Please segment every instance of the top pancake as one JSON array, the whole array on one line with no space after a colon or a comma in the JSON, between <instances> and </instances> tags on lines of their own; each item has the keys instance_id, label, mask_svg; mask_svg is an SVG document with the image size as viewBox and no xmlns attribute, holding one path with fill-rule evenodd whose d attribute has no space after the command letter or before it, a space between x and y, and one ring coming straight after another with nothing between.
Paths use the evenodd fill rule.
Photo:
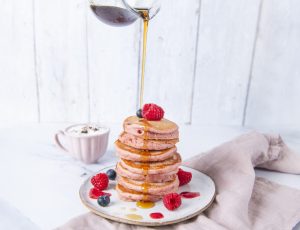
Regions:
<instances>
[{"instance_id":1,"label":"top pancake","mask_svg":"<svg viewBox=\"0 0 300 230\"><path fill-rule=\"evenodd\" d=\"M125 120L123 124L124 130L126 132L134 135L144 137L142 136L147 136L147 139L173 139L178 138L178 126L173 122L163 118L159 121L149 121L145 119L141 118L139 118L136 116L131 116L126 119Z\"/></svg>"}]
</instances>

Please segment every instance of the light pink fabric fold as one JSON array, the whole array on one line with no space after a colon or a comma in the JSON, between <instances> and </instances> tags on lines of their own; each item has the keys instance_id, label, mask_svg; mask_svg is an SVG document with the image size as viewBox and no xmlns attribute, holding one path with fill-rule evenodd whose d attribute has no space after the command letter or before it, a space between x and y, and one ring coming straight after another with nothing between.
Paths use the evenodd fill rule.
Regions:
<instances>
[{"instance_id":1,"label":"light pink fabric fold","mask_svg":"<svg viewBox=\"0 0 300 230\"><path fill-rule=\"evenodd\" d=\"M184 164L207 174L215 181L217 189L217 194L216 199L212 206L204 213L192 219L176 225L158 227L162 229L191 230L222 230L226 229L239 230L288 230L293 228L300 220L300 190L291 188L260 178L255 177L254 167L295 174L300 174L300 155L290 150L278 135L272 136L253 132L248 134L243 135L229 142L223 144L206 153L198 155L187 161ZM71 220L64 225L58 228L58 230L80 230L117 229L121 230L134 229L152 229L145 227L132 226L107 220L90 213L88 213Z\"/></svg>"}]
</instances>

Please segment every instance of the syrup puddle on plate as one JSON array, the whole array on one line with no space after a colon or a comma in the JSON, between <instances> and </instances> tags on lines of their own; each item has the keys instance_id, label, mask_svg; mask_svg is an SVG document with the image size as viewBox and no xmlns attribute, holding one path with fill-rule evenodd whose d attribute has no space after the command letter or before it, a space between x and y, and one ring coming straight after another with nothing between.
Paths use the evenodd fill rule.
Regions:
<instances>
[{"instance_id":1,"label":"syrup puddle on plate","mask_svg":"<svg viewBox=\"0 0 300 230\"><path fill-rule=\"evenodd\" d=\"M135 220L141 220L144 218L140 215L134 214L128 214L124 216L128 219Z\"/></svg>"},{"instance_id":2,"label":"syrup puddle on plate","mask_svg":"<svg viewBox=\"0 0 300 230\"><path fill-rule=\"evenodd\" d=\"M149 209L155 206L155 203L153 202L148 202L138 201L136 204L137 207L144 209Z\"/></svg>"}]
</instances>

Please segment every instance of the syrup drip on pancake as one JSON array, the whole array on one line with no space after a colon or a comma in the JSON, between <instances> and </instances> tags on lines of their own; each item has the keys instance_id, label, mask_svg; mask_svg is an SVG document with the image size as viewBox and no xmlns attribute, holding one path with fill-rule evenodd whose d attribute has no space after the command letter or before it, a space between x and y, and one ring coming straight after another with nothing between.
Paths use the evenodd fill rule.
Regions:
<instances>
[{"instance_id":1,"label":"syrup drip on pancake","mask_svg":"<svg viewBox=\"0 0 300 230\"><path fill-rule=\"evenodd\" d=\"M156 165L150 163L140 162L134 162L129 160L123 159L122 160L125 164L129 166L134 168L143 169L144 176L145 175L147 175L150 168L157 169L161 169L166 167L167 166L171 166L181 161L181 158L179 154L175 154L170 158L164 161L160 164L156 164Z\"/></svg>"},{"instance_id":2,"label":"syrup drip on pancake","mask_svg":"<svg viewBox=\"0 0 300 230\"><path fill-rule=\"evenodd\" d=\"M148 161L149 160L148 157L152 155L161 155L169 151L171 148L166 149L162 150L154 150L150 152L149 150L141 149L137 149L124 144L118 140L115 143L115 145L124 150L129 151L132 153L141 155L141 159L145 157Z\"/></svg>"},{"instance_id":3,"label":"syrup drip on pancake","mask_svg":"<svg viewBox=\"0 0 300 230\"><path fill-rule=\"evenodd\" d=\"M145 119L141 119L139 120L143 123L144 129L143 140L144 138L143 147L148 156L149 154L149 150L147 149L148 139L149 124ZM146 200L147 200L147 194L146 196L147 192L148 194L149 184L146 182L142 184L142 189L144 196L143 194L143 199ZM147 163L142 166L144 176L148 176L148 171L150 167L149 162L147 165ZM150 157L143 155L141 157L143 160L144 161L148 158Z\"/></svg>"}]
</instances>

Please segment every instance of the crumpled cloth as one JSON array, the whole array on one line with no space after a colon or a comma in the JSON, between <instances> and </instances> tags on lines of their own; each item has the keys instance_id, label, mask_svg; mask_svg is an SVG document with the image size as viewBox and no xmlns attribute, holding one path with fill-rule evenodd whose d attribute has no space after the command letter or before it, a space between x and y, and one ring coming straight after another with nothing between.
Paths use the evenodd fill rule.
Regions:
<instances>
[{"instance_id":1,"label":"crumpled cloth","mask_svg":"<svg viewBox=\"0 0 300 230\"><path fill-rule=\"evenodd\" d=\"M252 132L253 133L244 134L233 140L225 143L203 154L198 155L185 162L184 165L194 168L208 175L214 180L217 190L216 198L212 206L200 215L184 222L168 226L155 227L155 229L196 230L245 230L249 229L254 230L288 230L293 228L300 220L300 190L295 189L272 182L255 176L255 167L287 173L300 174L300 156L288 148L279 135L268 135ZM88 230L111 229L125 230L132 229L151 229L151 227L143 227L124 224L108 220L89 212L73 219L57 229L60 230Z\"/></svg>"}]
</instances>

